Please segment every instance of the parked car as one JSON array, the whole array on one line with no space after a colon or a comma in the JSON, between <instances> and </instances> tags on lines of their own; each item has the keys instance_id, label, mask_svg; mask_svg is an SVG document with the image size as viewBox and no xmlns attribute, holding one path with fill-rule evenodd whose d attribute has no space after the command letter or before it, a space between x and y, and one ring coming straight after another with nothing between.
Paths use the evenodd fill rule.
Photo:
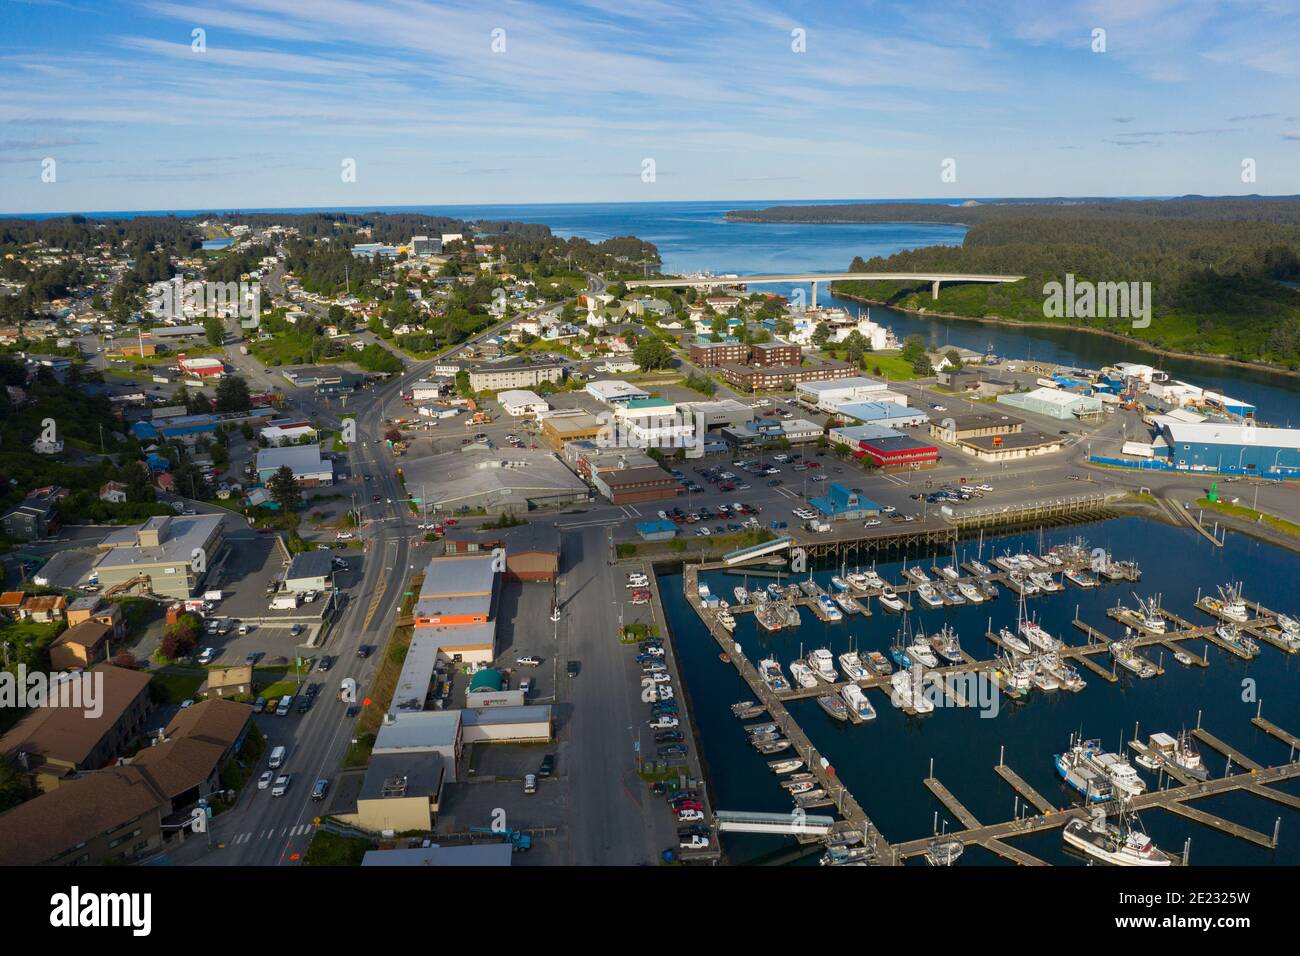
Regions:
<instances>
[{"instance_id":1,"label":"parked car","mask_svg":"<svg viewBox=\"0 0 1300 956\"><path fill-rule=\"evenodd\" d=\"M542 778L547 778L553 775L555 764L555 758L554 754L546 754L543 758L537 775Z\"/></svg>"},{"instance_id":2,"label":"parked car","mask_svg":"<svg viewBox=\"0 0 1300 956\"><path fill-rule=\"evenodd\" d=\"M537 775L529 773L524 778L524 785L523 790L525 794L535 794L537 787Z\"/></svg>"},{"instance_id":3,"label":"parked car","mask_svg":"<svg viewBox=\"0 0 1300 956\"><path fill-rule=\"evenodd\" d=\"M569 660L566 667L566 671L569 677L576 677L580 671L581 667L580 662L576 660Z\"/></svg>"}]
</instances>

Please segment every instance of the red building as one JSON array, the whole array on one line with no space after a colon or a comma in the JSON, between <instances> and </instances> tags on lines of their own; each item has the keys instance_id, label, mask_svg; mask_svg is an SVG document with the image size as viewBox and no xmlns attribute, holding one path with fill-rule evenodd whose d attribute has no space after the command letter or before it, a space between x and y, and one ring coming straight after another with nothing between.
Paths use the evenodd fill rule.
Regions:
<instances>
[{"instance_id":1,"label":"red building","mask_svg":"<svg viewBox=\"0 0 1300 956\"><path fill-rule=\"evenodd\" d=\"M875 464L881 471L892 472L935 467L940 458L938 447L905 435L889 437L859 440L860 452Z\"/></svg>"}]
</instances>

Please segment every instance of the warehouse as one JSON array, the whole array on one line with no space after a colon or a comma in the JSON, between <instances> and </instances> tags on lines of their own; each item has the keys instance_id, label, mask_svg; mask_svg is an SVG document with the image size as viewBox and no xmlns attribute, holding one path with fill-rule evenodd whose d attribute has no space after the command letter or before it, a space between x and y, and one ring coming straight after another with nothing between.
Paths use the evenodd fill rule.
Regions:
<instances>
[{"instance_id":1,"label":"warehouse","mask_svg":"<svg viewBox=\"0 0 1300 956\"><path fill-rule=\"evenodd\" d=\"M551 705L525 705L521 706L500 706L467 709L462 713L463 734L466 743L538 743L549 742L553 737L552 710Z\"/></svg>"},{"instance_id":2,"label":"warehouse","mask_svg":"<svg viewBox=\"0 0 1300 956\"><path fill-rule=\"evenodd\" d=\"M551 451L504 447L495 449L475 443L460 450L408 461L404 468L405 485L428 505L442 511L482 508L490 512L523 512L535 508L555 508L590 499L590 489Z\"/></svg>"},{"instance_id":3,"label":"warehouse","mask_svg":"<svg viewBox=\"0 0 1300 956\"><path fill-rule=\"evenodd\" d=\"M1096 421L1103 413L1103 403L1097 398L1053 388L1041 387L1028 392L997 395L996 402L1027 412L1031 412L1064 421Z\"/></svg>"},{"instance_id":4,"label":"warehouse","mask_svg":"<svg viewBox=\"0 0 1300 956\"><path fill-rule=\"evenodd\" d=\"M623 405L635 400L642 400L650 398L649 393L622 380L601 380L588 383L585 388L586 392L598 400L608 405Z\"/></svg>"},{"instance_id":5,"label":"warehouse","mask_svg":"<svg viewBox=\"0 0 1300 956\"><path fill-rule=\"evenodd\" d=\"M825 411L833 411L836 403L871 401L876 393L887 390L884 382L860 376L854 376L835 381L818 381L802 383L796 387L796 398L801 403Z\"/></svg>"},{"instance_id":6,"label":"warehouse","mask_svg":"<svg viewBox=\"0 0 1300 956\"><path fill-rule=\"evenodd\" d=\"M811 498L810 503L821 515L832 520L850 520L876 516L880 513L880 506L862 496L858 489L852 489L838 483L831 483L826 495Z\"/></svg>"},{"instance_id":7,"label":"warehouse","mask_svg":"<svg viewBox=\"0 0 1300 956\"><path fill-rule=\"evenodd\" d=\"M1300 474L1300 429L1267 428L1248 424L1231 424L1212 422L1189 424L1165 421L1161 426L1161 433L1168 445L1169 460L1175 468L1194 471L1224 471L1278 477L1293 477Z\"/></svg>"},{"instance_id":8,"label":"warehouse","mask_svg":"<svg viewBox=\"0 0 1300 956\"><path fill-rule=\"evenodd\" d=\"M484 624L491 617L496 591L498 567L496 558L491 552L433 558L426 567L423 581L412 613L416 629L436 625Z\"/></svg>"},{"instance_id":9,"label":"warehouse","mask_svg":"<svg viewBox=\"0 0 1300 956\"><path fill-rule=\"evenodd\" d=\"M461 710L429 710L416 712L404 711L387 715L379 728L372 751L376 755L431 753L440 755L452 772L453 777L458 777L463 747Z\"/></svg>"},{"instance_id":10,"label":"warehouse","mask_svg":"<svg viewBox=\"0 0 1300 956\"><path fill-rule=\"evenodd\" d=\"M662 520L639 522L634 527L643 541L651 542L672 540L677 534L677 527L672 521Z\"/></svg>"},{"instance_id":11,"label":"warehouse","mask_svg":"<svg viewBox=\"0 0 1300 956\"><path fill-rule=\"evenodd\" d=\"M333 484L333 462L322 459L319 442L312 444L263 449L257 453L256 469L260 481L264 484L283 466L288 466L299 485L305 487L327 486Z\"/></svg>"},{"instance_id":12,"label":"warehouse","mask_svg":"<svg viewBox=\"0 0 1300 956\"><path fill-rule=\"evenodd\" d=\"M929 443L920 441L907 435L896 435L860 439L855 457L865 457L883 472L892 472L936 467L940 457L938 447Z\"/></svg>"},{"instance_id":13,"label":"warehouse","mask_svg":"<svg viewBox=\"0 0 1300 956\"><path fill-rule=\"evenodd\" d=\"M449 528L444 532L443 545L447 555L465 554L503 548L506 554L505 579L509 581L525 581L552 582L557 575L561 551L559 530L554 523L530 522L504 529L488 530L469 530L459 527Z\"/></svg>"},{"instance_id":14,"label":"warehouse","mask_svg":"<svg viewBox=\"0 0 1300 956\"><path fill-rule=\"evenodd\" d=\"M558 451L571 442L580 441L584 442L593 441L600 436L605 425L589 413L578 410L555 412L541 416L541 434L548 444Z\"/></svg>"},{"instance_id":15,"label":"warehouse","mask_svg":"<svg viewBox=\"0 0 1300 956\"><path fill-rule=\"evenodd\" d=\"M740 426L754 419L754 411L750 406L732 399L722 399L713 401L681 403L679 407L685 412L694 417L698 425L702 426L705 430L721 426Z\"/></svg>"},{"instance_id":16,"label":"warehouse","mask_svg":"<svg viewBox=\"0 0 1300 956\"><path fill-rule=\"evenodd\" d=\"M501 671L488 667L475 671L466 690L466 708L513 706L522 706L526 702L523 690L516 688L512 689L506 686Z\"/></svg>"},{"instance_id":17,"label":"warehouse","mask_svg":"<svg viewBox=\"0 0 1300 956\"><path fill-rule=\"evenodd\" d=\"M590 478L597 491L615 505L633 504L674 498L684 490L672 476L657 465L625 468L608 468L594 472Z\"/></svg>"}]
</instances>

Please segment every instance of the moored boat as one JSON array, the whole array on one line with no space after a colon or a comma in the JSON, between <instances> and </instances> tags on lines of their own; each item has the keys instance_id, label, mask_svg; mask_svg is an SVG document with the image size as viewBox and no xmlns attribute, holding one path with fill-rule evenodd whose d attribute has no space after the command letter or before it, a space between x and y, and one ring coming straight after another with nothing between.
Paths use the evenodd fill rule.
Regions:
<instances>
[{"instance_id":1,"label":"moored boat","mask_svg":"<svg viewBox=\"0 0 1300 956\"><path fill-rule=\"evenodd\" d=\"M839 664L847 679L854 681L867 679L871 676L871 672L863 663L857 652L849 651L838 656Z\"/></svg>"},{"instance_id":2,"label":"moored boat","mask_svg":"<svg viewBox=\"0 0 1300 956\"><path fill-rule=\"evenodd\" d=\"M844 721L848 721L848 713L844 702L839 696L831 695L825 695L817 698L817 703L828 715L837 720Z\"/></svg>"},{"instance_id":3,"label":"moored boat","mask_svg":"<svg viewBox=\"0 0 1300 956\"><path fill-rule=\"evenodd\" d=\"M827 648L818 648L810 652L807 658L808 664L819 678L833 684L838 681L839 676L835 667L833 655Z\"/></svg>"},{"instance_id":4,"label":"moored boat","mask_svg":"<svg viewBox=\"0 0 1300 956\"><path fill-rule=\"evenodd\" d=\"M1172 858L1153 843L1148 835L1140 829L1134 816L1131 822L1122 810L1115 823L1108 822L1104 808L1098 807L1090 820L1075 819L1068 822L1063 831L1063 841L1093 858L1119 866L1171 866Z\"/></svg>"},{"instance_id":5,"label":"moored boat","mask_svg":"<svg viewBox=\"0 0 1300 956\"><path fill-rule=\"evenodd\" d=\"M841 688L841 695L846 706L862 720L870 720L876 718L876 712L859 686L855 684L848 684Z\"/></svg>"},{"instance_id":6,"label":"moored boat","mask_svg":"<svg viewBox=\"0 0 1300 956\"><path fill-rule=\"evenodd\" d=\"M789 669L794 682L800 687L807 688L816 687L818 682L814 670L801 660L795 660L790 665Z\"/></svg>"}]
</instances>

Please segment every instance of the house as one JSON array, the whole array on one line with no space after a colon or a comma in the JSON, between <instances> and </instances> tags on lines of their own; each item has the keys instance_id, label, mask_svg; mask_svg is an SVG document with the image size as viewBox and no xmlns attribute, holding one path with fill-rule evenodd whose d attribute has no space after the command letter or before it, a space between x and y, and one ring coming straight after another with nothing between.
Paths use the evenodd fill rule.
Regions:
<instances>
[{"instance_id":1,"label":"house","mask_svg":"<svg viewBox=\"0 0 1300 956\"><path fill-rule=\"evenodd\" d=\"M46 537L58 528L57 501L63 496L59 488L45 488L36 490L26 497L23 501L6 512L0 522L7 536L27 541L38 540Z\"/></svg>"},{"instance_id":2,"label":"house","mask_svg":"<svg viewBox=\"0 0 1300 956\"><path fill-rule=\"evenodd\" d=\"M85 620L66 629L54 639L49 648L51 667L58 671L85 670L106 659L114 633L110 626L94 620Z\"/></svg>"},{"instance_id":3,"label":"house","mask_svg":"<svg viewBox=\"0 0 1300 956\"><path fill-rule=\"evenodd\" d=\"M125 636L126 628L124 616L119 605L104 601L98 594L75 598L66 607L66 621L70 628L87 621L97 621L109 627L115 640Z\"/></svg>"},{"instance_id":4,"label":"house","mask_svg":"<svg viewBox=\"0 0 1300 956\"><path fill-rule=\"evenodd\" d=\"M49 623L64 619L67 605L66 596L60 595L42 595L26 596L19 608L18 615L20 620L29 620L38 623Z\"/></svg>"},{"instance_id":5,"label":"house","mask_svg":"<svg viewBox=\"0 0 1300 956\"><path fill-rule=\"evenodd\" d=\"M333 463L322 458L320 444L311 444L262 449L257 453L256 470L260 481L265 484L285 465L292 470L295 480L303 487L315 487L332 485L334 477Z\"/></svg>"},{"instance_id":6,"label":"house","mask_svg":"<svg viewBox=\"0 0 1300 956\"><path fill-rule=\"evenodd\" d=\"M98 496L101 501L118 504L125 504L127 501L127 487L124 483L113 481L109 481L102 486L99 490Z\"/></svg>"},{"instance_id":7,"label":"house","mask_svg":"<svg viewBox=\"0 0 1300 956\"><path fill-rule=\"evenodd\" d=\"M252 721L252 709L249 705L228 700L210 698L178 712L162 733L162 739L140 751L130 761L130 765L143 773L171 811L180 811L225 788L221 773L241 750Z\"/></svg>"},{"instance_id":8,"label":"house","mask_svg":"<svg viewBox=\"0 0 1300 956\"><path fill-rule=\"evenodd\" d=\"M533 391L513 389L500 392L496 397L506 414L512 417L523 417L534 418L539 414L547 411L551 408L548 403Z\"/></svg>"}]
</instances>

